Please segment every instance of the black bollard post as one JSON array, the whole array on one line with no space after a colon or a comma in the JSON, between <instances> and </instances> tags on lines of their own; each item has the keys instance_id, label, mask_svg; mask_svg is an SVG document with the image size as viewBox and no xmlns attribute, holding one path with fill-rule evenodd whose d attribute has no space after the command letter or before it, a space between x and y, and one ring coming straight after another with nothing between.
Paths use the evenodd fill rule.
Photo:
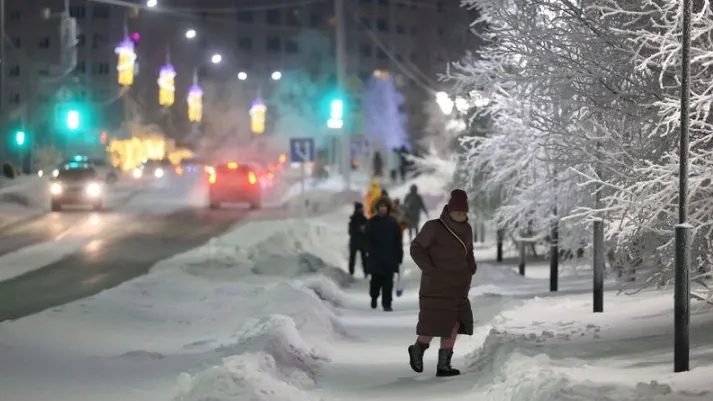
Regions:
<instances>
[{"instance_id":1,"label":"black bollard post","mask_svg":"<svg viewBox=\"0 0 713 401\"><path fill-rule=\"evenodd\" d=\"M675 262L674 285L674 372L683 372L689 370L690 348L689 328L690 320L689 258L690 250L689 238L690 234L690 226L680 224L675 227Z\"/></svg>"},{"instance_id":2,"label":"black bollard post","mask_svg":"<svg viewBox=\"0 0 713 401\"><path fill-rule=\"evenodd\" d=\"M518 266L519 270L519 274L522 276L525 276L526 258L526 245L525 241L521 240L519 243L519 262Z\"/></svg>"},{"instance_id":3,"label":"black bollard post","mask_svg":"<svg viewBox=\"0 0 713 401\"><path fill-rule=\"evenodd\" d=\"M559 259L559 250L558 243L559 239L558 224L558 220L555 212L555 218L552 223L551 233L550 256L550 292L558 292L558 281Z\"/></svg>"},{"instance_id":4,"label":"black bollard post","mask_svg":"<svg viewBox=\"0 0 713 401\"><path fill-rule=\"evenodd\" d=\"M603 312L603 292L604 270L604 228L602 220L595 220L593 226L593 313L599 313Z\"/></svg>"},{"instance_id":5,"label":"black bollard post","mask_svg":"<svg viewBox=\"0 0 713 401\"><path fill-rule=\"evenodd\" d=\"M498 262L502 262L503 260L503 244L504 230L498 228L497 233L497 255L496 261Z\"/></svg>"}]
</instances>

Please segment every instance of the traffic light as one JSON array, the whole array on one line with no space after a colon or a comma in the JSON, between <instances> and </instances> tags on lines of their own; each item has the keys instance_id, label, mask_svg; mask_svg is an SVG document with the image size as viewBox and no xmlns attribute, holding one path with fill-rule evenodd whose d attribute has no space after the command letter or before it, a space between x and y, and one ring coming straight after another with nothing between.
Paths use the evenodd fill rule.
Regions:
<instances>
[{"instance_id":1,"label":"traffic light","mask_svg":"<svg viewBox=\"0 0 713 401\"><path fill-rule=\"evenodd\" d=\"M80 125L80 115L79 111L75 109L72 109L67 112L66 121L66 125L68 129L73 131L78 129Z\"/></svg>"},{"instance_id":2,"label":"traffic light","mask_svg":"<svg viewBox=\"0 0 713 401\"><path fill-rule=\"evenodd\" d=\"M26 140L26 135L24 131L17 131L15 134L15 141L18 146L22 146L25 144Z\"/></svg>"},{"instance_id":3,"label":"traffic light","mask_svg":"<svg viewBox=\"0 0 713 401\"><path fill-rule=\"evenodd\" d=\"M339 129L343 127L343 118L344 104L341 99L335 99L331 101L330 110L330 117L327 123L328 128L335 129Z\"/></svg>"}]
</instances>

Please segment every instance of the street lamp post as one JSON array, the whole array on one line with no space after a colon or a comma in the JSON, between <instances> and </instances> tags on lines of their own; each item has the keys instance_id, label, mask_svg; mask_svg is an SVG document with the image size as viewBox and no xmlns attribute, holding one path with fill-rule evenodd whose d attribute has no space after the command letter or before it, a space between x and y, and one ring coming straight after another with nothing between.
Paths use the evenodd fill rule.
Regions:
<instances>
[{"instance_id":1,"label":"street lamp post","mask_svg":"<svg viewBox=\"0 0 713 401\"><path fill-rule=\"evenodd\" d=\"M674 372L680 372L689 371L690 347L689 329L690 317L689 267L690 259L690 239L691 227L688 223L688 198L689 137L690 115L689 111L690 101L690 74L691 58L690 54L691 34L692 0L683 0L682 41L682 70L681 74L680 119L679 168L679 189L678 198L679 214L678 223L675 228L675 266L674 299Z\"/></svg>"}]
</instances>

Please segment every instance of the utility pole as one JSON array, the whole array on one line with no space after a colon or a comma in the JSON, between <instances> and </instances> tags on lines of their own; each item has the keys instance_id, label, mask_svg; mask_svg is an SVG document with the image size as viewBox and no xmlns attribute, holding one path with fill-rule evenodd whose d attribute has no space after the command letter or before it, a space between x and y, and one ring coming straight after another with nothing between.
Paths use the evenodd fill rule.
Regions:
<instances>
[{"instance_id":1,"label":"utility pole","mask_svg":"<svg viewBox=\"0 0 713 401\"><path fill-rule=\"evenodd\" d=\"M2 85L0 91L0 161L4 162L4 156L6 121L7 110L6 110L7 86L7 79L6 74L7 70L6 49L5 45L6 19L6 13L5 0L0 0L0 77Z\"/></svg>"},{"instance_id":2,"label":"utility pole","mask_svg":"<svg viewBox=\"0 0 713 401\"><path fill-rule=\"evenodd\" d=\"M346 57L346 29L345 6L344 0L334 0L335 16L335 20L336 24L335 28L336 34L335 40L336 44L336 73L339 96L344 99L346 87L347 60ZM341 145L341 164L344 177L346 190L351 189L351 142L348 131L343 126L337 132Z\"/></svg>"}]
</instances>

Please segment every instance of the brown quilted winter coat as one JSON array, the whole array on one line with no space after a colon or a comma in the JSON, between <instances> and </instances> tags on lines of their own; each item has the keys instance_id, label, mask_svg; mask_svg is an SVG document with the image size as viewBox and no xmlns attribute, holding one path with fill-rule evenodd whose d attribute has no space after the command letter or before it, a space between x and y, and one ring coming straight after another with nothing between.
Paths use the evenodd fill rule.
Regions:
<instances>
[{"instance_id":1,"label":"brown quilted winter coat","mask_svg":"<svg viewBox=\"0 0 713 401\"><path fill-rule=\"evenodd\" d=\"M472 230L468 222L458 223L451 219L445 206L440 218L428 221L412 242L410 249L411 257L422 271L419 295L419 319L417 327L417 335L440 337L449 337L455 324L459 323L459 334L473 335L473 317L468 295L472 278L477 269L473 253Z\"/></svg>"}]
</instances>

